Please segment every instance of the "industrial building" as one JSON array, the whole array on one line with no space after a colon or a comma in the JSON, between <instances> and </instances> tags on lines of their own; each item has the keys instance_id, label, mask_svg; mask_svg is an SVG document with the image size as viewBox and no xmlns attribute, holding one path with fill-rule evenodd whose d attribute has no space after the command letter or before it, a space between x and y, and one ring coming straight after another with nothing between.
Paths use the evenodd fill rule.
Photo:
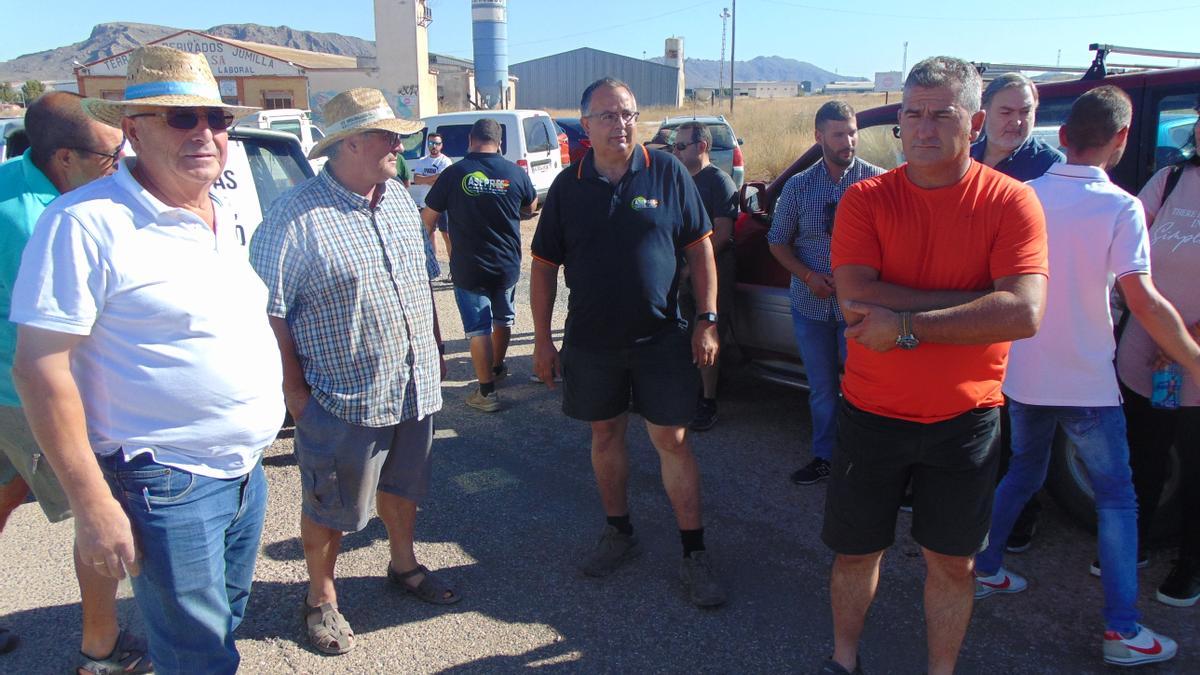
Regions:
<instances>
[{"instance_id":1,"label":"industrial building","mask_svg":"<svg viewBox=\"0 0 1200 675\"><path fill-rule=\"evenodd\" d=\"M639 106L682 106L684 96L683 49L682 38L668 38L665 51L667 65L585 47L512 65L508 70L519 79L518 105L522 108L551 109L573 109L578 107L583 90L592 82L608 75L627 83L635 94Z\"/></svg>"},{"instance_id":2,"label":"industrial building","mask_svg":"<svg viewBox=\"0 0 1200 675\"><path fill-rule=\"evenodd\" d=\"M799 95L800 88L798 82L766 81L746 81L734 83L733 90L734 95L739 97L760 98L770 98L795 97Z\"/></svg>"}]
</instances>

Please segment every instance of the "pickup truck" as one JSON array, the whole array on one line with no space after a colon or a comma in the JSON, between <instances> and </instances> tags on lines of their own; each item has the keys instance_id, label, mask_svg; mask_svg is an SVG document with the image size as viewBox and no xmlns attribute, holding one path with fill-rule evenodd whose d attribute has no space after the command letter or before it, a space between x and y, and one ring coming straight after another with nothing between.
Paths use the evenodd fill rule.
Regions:
<instances>
[{"instance_id":1,"label":"pickup truck","mask_svg":"<svg viewBox=\"0 0 1200 675\"><path fill-rule=\"evenodd\" d=\"M737 260L736 310L733 329L734 341L756 376L789 386L806 388L804 370L794 338L788 293L790 274L773 259L766 240L775 201L789 177L821 160L820 147L814 144L772 182L748 181L740 192L743 214L735 225L735 248ZM1180 159L1178 129L1196 124L1194 108L1200 88L1200 67L1162 69L1039 84L1038 130L1053 130L1054 139L1074 100L1083 93L1105 83L1123 88L1134 100L1134 114L1127 152L1110 174L1115 183L1135 194L1157 169ZM1094 497L1082 462L1077 459L1073 445L1061 436L1055 449L1047 487L1058 503L1085 525L1095 527ZM898 103L858 112L859 157L888 170L904 163L897 125ZM1171 475L1162 496L1164 505L1177 499L1177 459L1172 458ZM1160 519L1154 534L1162 536L1178 530L1178 523ZM1165 506L1158 511L1165 516L1178 513L1177 507Z\"/></svg>"}]
</instances>

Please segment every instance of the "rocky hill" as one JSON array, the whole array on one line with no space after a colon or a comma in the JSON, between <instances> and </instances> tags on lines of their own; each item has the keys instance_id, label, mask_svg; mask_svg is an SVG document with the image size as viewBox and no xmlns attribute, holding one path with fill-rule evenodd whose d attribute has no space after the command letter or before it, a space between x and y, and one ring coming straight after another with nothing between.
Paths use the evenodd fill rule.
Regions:
<instances>
[{"instance_id":1,"label":"rocky hill","mask_svg":"<svg viewBox=\"0 0 1200 675\"><path fill-rule=\"evenodd\" d=\"M26 55L0 63L0 81L46 80L67 79L73 77L73 63L87 63L128 50L138 45L178 32L183 29L150 24L116 22L96 25L87 39L67 46ZM225 24L200 31L217 36L348 56L373 56L375 51L374 42L339 34L296 30L285 26L272 27L253 24Z\"/></svg>"},{"instance_id":2,"label":"rocky hill","mask_svg":"<svg viewBox=\"0 0 1200 675\"><path fill-rule=\"evenodd\" d=\"M861 80L865 78L837 74L820 68L810 63L780 56L761 56L745 61L737 61L735 65L735 76L738 81L777 81L794 82L811 81L815 90L833 81ZM689 88L702 87L716 87L720 80L721 63L716 60L686 58L685 63L685 80ZM729 63L724 62L724 83L728 86L729 75L728 71ZM654 61L662 63L664 58L658 57Z\"/></svg>"}]
</instances>

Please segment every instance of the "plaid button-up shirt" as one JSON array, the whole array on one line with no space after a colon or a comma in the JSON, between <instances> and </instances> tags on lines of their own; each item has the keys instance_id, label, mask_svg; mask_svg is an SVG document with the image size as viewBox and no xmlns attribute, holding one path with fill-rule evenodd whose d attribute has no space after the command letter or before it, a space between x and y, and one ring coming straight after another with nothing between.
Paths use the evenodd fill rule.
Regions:
<instances>
[{"instance_id":1,"label":"plaid button-up shirt","mask_svg":"<svg viewBox=\"0 0 1200 675\"><path fill-rule=\"evenodd\" d=\"M341 186L327 167L317 176L282 196L269 210L251 242L249 259L269 289L268 315L286 318L306 380L317 402L342 420L363 426L381 427L432 414L441 408L439 353L434 335L434 317L422 223L413 201L403 187L386 180L381 197L373 209L367 199Z\"/></svg>"},{"instance_id":2,"label":"plaid button-up shirt","mask_svg":"<svg viewBox=\"0 0 1200 675\"><path fill-rule=\"evenodd\" d=\"M771 225L767 238L769 244L784 244L791 245L797 258L816 273L830 274L830 252L832 227L837 205L849 186L861 180L883 174L884 170L856 157L838 182L833 181L823 160L790 178L785 184L776 202ZM792 276L789 293L792 309L808 319L845 321L835 297L817 298L802 279Z\"/></svg>"}]
</instances>

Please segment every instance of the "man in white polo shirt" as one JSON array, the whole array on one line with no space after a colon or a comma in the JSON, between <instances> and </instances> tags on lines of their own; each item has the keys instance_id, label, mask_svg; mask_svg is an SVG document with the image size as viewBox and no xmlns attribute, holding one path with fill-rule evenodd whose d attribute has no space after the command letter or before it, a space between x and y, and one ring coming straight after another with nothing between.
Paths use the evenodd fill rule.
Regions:
<instances>
[{"instance_id":1,"label":"man in white polo shirt","mask_svg":"<svg viewBox=\"0 0 1200 675\"><path fill-rule=\"evenodd\" d=\"M1200 377L1200 350L1173 307L1156 290L1150 275L1149 247L1143 208L1136 198L1110 182L1106 170L1116 165L1125 150L1132 114L1129 96L1114 86L1102 86L1082 95L1073 105L1059 136L1067 151L1067 164L1055 164L1041 177L1030 181L1045 210L1049 253L1049 280L1044 318L1036 336L1013 343L1003 390L1010 402L1013 458L995 494L988 548L976 557L976 599L1026 590L1026 579L1000 566L1006 542L1022 506L1045 482L1056 427L1062 427L1075 445L1094 487L1098 522L1098 544L1105 600L1103 650L1105 662L1126 666L1169 660L1176 654L1176 642L1138 624L1136 561L1137 547L1136 507L1123 411L1113 361L1115 347L1109 299L1115 278L1131 311L1165 353Z\"/></svg>"},{"instance_id":2,"label":"man in white polo shirt","mask_svg":"<svg viewBox=\"0 0 1200 675\"><path fill-rule=\"evenodd\" d=\"M13 295L11 319L20 326L13 374L32 430L65 489L76 521L76 544L80 560L114 579L129 573L149 639L150 656L158 673L233 673L240 662L232 634L242 619L250 590L266 505L266 485L260 461L263 448L272 441L284 416L278 348L264 314L267 290L249 265L228 213L209 191L225 165L229 124L250 109L223 104L205 57L151 45L130 54L124 101L83 100L85 111L103 123L121 128L137 156L122 161L117 173L66 194L44 211L27 245Z\"/></svg>"}]
</instances>

